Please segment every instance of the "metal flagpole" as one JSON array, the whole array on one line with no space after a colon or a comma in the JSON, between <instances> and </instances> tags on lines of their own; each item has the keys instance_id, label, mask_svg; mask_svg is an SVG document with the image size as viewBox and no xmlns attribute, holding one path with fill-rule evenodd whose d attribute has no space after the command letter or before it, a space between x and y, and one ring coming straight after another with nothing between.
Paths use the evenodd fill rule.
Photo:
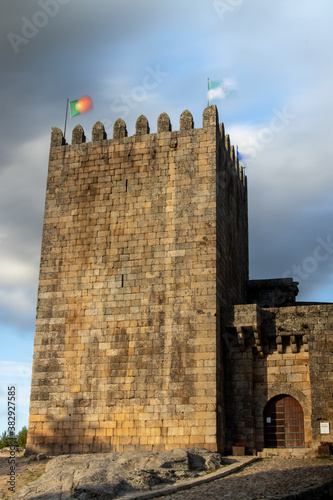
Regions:
<instances>
[{"instance_id":1,"label":"metal flagpole","mask_svg":"<svg viewBox=\"0 0 333 500\"><path fill-rule=\"evenodd\" d=\"M208 83L207 98L207 104L209 107L209 77L208 79Z\"/></svg>"},{"instance_id":2,"label":"metal flagpole","mask_svg":"<svg viewBox=\"0 0 333 500\"><path fill-rule=\"evenodd\" d=\"M67 97L66 110L65 120L64 133L64 138L66 144L66 128L67 122L68 108L69 100Z\"/></svg>"}]
</instances>

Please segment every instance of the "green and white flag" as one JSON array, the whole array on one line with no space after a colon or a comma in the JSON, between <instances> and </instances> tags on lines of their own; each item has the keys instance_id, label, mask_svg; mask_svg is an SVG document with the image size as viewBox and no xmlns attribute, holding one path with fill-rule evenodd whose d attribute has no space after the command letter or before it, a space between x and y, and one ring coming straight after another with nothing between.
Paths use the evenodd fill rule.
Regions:
<instances>
[{"instance_id":1,"label":"green and white flag","mask_svg":"<svg viewBox=\"0 0 333 500\"><path fill-rule=\"evenodd\" d=\"M234 79L226 79L219 81L209 81L207 97L209 101L216 99L224 99L229 95L237 90L237 85Z\"/></svg>"}]
</instances>

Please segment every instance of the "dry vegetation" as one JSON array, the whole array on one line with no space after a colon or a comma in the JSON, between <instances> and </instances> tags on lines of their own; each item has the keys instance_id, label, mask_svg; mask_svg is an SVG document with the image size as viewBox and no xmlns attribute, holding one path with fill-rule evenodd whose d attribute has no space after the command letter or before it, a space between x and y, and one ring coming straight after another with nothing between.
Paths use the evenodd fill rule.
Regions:
<instances>
[{"instance_id":1,"label":"dry vegetation","mask_svg":"<svg viewBox=\"0 0 333 500\"><path fill-rule=\"evenodd\" d=\"M5 450L0 450L0 500L8 500L14 493L27 484L35 480L43 474L46 466L47 460L29 462L29 458L25 458L22 451L16 454L16 487L15 492L9 491L8 476L10 470L10 466L8 462L9 452Z\"/></svg>"}]
</instances>

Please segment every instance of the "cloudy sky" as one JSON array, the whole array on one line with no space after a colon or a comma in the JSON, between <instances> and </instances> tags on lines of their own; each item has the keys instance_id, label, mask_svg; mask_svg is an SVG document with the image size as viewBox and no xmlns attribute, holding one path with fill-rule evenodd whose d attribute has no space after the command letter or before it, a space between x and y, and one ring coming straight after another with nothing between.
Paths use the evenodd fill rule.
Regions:
<instances>
[{"instance_id":1,"label":"cloudy sky","mask_svg":"<svg viewBox=\"0 0 333 500\"><path fill-rule=\"evenodd\" d=\"M149 120L151 132L156 132L157 117L163 112L169 113L174 131L179 128L179 117L183 110L189 109L194 117L195 127L202 127L202 112L207 104L207 78L224 81L227 85L224 98L214 101L234 145L238 145L248 177L249 197L250 275L252 279L291 276L301 283L298 300L333 302L333 196L332 136L333 106L332 24L333 5L330 0L146 0L2 0L0 21L1 86L0 235L0 323L1 342L0 391L0 433L6 428L7 385L18 385L18 429L27 424L40 251L49 145L51 126L64 127L66 102L88 94L94 101L93 112L68 120L66 139L70 140L72 128L80 122L90 141L92 125L99 120L103 122L111 139L114 121L121 116L126 122L129 134L133 134L137 117L143 113Z\"/></svg>"}]
</instances>

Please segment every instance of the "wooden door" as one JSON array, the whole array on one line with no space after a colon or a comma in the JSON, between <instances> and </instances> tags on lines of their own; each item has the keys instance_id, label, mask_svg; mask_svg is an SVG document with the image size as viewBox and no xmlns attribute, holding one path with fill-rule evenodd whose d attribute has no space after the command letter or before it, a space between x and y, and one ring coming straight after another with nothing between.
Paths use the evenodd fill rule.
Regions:
<instances>
[{"instance_id":1,"label":"wooden door","mask_svg":"<svg viewBox=\"0 0 333 500\"><path fill-rule=\"evenodd\" d=\"M304 417L302 407L296 399L287 395L281 395L275 397L268 402L264 411L264 436L266 448L281 448L304 447Z\"/></svg>"}]
</instances>

